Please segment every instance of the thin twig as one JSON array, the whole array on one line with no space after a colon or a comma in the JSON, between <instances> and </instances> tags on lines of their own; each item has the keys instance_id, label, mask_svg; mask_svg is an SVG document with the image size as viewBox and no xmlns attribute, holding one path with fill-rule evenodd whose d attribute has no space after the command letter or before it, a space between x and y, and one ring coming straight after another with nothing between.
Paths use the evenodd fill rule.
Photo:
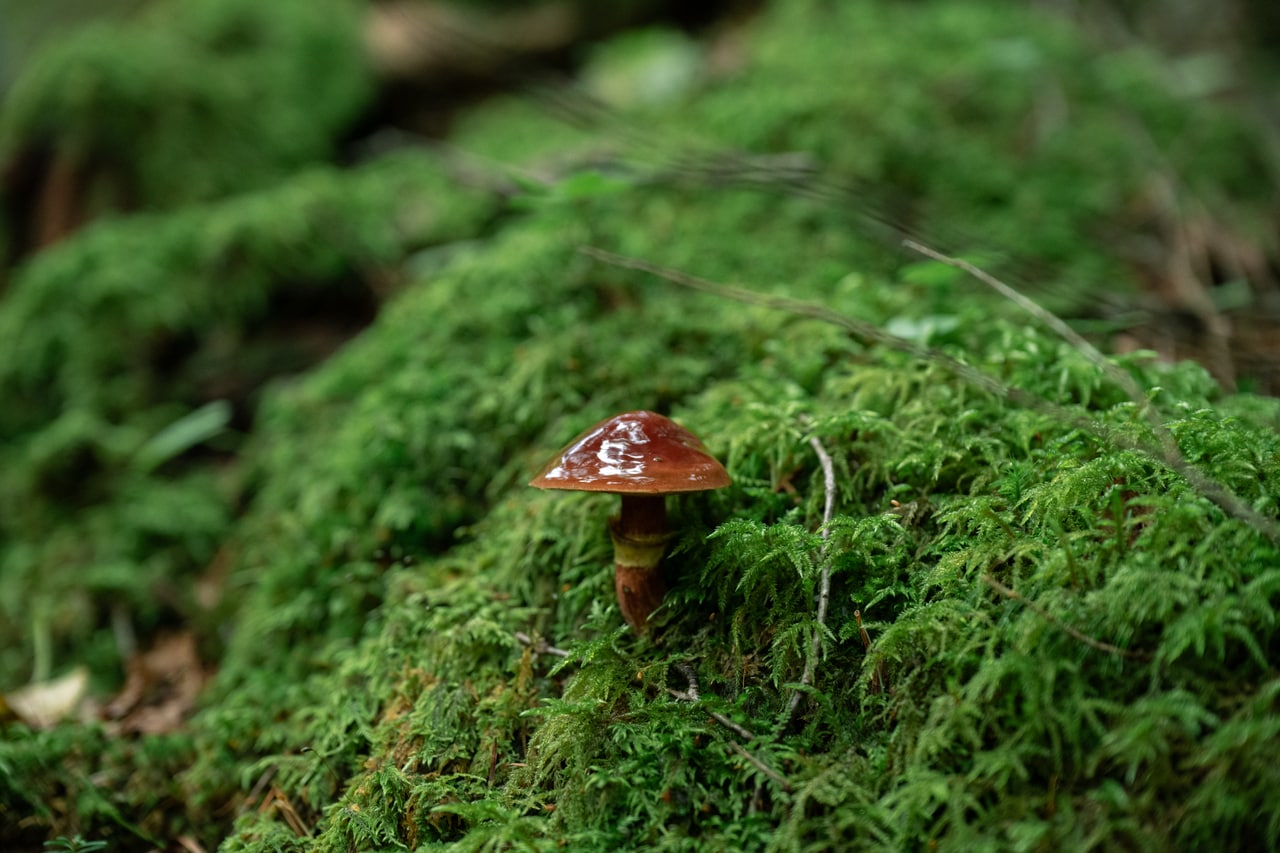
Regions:
<instances>
[{"instance_id":1,"label":"thin twig","mask_svg":"<svg viewBox=\"0 0 1280 853\"><path fill-rule=\"evenodd\" d=\"M827 559L827 548L830 537L830 526L833 516L836 497L836 482L833 461L818 438L810 437L809 443L818 457L824 474L824 507L821 534L823 541L819 556L822 566L817 612L817 621L819 628L825 627L830 593L830 565ZM815 659L820 637L815 632L814 643Z\"/></svg>"},{"instance_id":2,"label":"thin twig","mask_svg":"<svg viewBox=\"0 0 1280 853\"><path fill-rule=\"evenodd\" d=\"M694 703L700 702L699 685L695 674L691 666L681 661L675 665L686 678L689 684L687 691L678 691L670 687L665 688L668 693L679 700ZM716 721L749 741L755 739L755 734L732 720L720 712L708 710L706 712Z\"/></svg>"},{"instance_id":3,"label":"thin twig","mask_svg":"<svg viewBox=\"0 0 1280 853\"><path fill-rule=\"evenodd\" d=\"M808 317L842 328L864 343L876 343L905 353L918 359L936 361L977 386L997 396L1019 394L1019 389L1014 389L946 354L891 334L870 323L853 318L817 304L782 296L769 295L745 288L715 282L674 269L664 267L636 258L621 255L591 246L580 246L579 252L612 266L644 272L690 289L711 294L741 302ZM1026 397L1039 401L1039 397L1021 392Z\"/></svg>"},{"instance_id":4,"label":"thin twig","mask_svg":"<svg viewBox=\"0 0 1280 853\"><path fill-rule=\"evenodd\" d=\"M710 716L722 725L749 741L754 740L756 736L753 732L738 724L720 712L712 711L708 711Z\"/></svg>"},{"instance_id":5,"label":"thin twig","mask_svg":"<svg viewBox=\"0 0 1280 853\"><path fill-rule=\"evenodd\" d=\"M785 790L791 790L791 784L786 778L749 752L736 741L730 740L729 745L735 752L767 776L775 781Z\"/></svg>"},{"instance_id":6,"label":"thin twig","mask_svg":"<svg viewBox=\"0 0 1280 853\"><path fill-rule=\"evenodd\" d=\"M960 270L982 282L1044 324L1075 348L1119 386L1130 399L1139 407L1158 430L1162 430L1163 426L1155 412L1150 400L1130 375L1118 367L1086 339L1060 318L1014 288L982 269L962 259L946 255L911 239L905 239L903 246L941 263Z\"/></svg>"},{"instance_id":7,"label":"thin twig","mask_svg":"<svg viewBox=\"0 0 1280 853\"><path fill-rule=\"evenodd\" d=\"M693 669L686 663L680 662L675 665L687 679L689 685L687 691L678 691L668 686L665 688L668 693L679 700L695 703L700 702L699 686Z\"/></svg>"},{"instance_id":8,"label":"thin twig","mask_svg":"<svg viewBox=\"0 0 1280 853\"><path fill-rule=\"evenodd\" d=\"M1116 447L1137 452L1159 461L1184 478L1200 494L1214 503L1227 514L1247 524L1276 544L1280 544L1280 522L1262 514L1220 483L1203 474L1183 457L1170 436L1157 447L1130 438L1065 406L1059 405L1016 387L1008 385L945 353L893 335L873 325L839 313L820 305L717 283L682 272L585 245L580 252L612 266L645 272L690 289L819 320L842 328L863 342L872 342L941 366L983 391L1048 415L1060 423L1077 427Z\"/></svg>"},{"instance_id":9,"label":"thin twig","mask_svg":"<svg viewBox=\"0 0 1280 853\"><path fill-rule=\"evenodd\" d=\"M570 652L548 644L544 639L539 638L535 641L527 633L521 632L514 632L514 637L525 646L531 647L535 653L542 654L548 654L559 657L566 658L570 656Z\"/></svg>"},{"instance_id":10,"label":"thin twig","mask_svg":"<svg viewBox=\"0 0 1280 853\"><path fill-rule=\"evenodd\" d=\"M912 239L905 239L901 245L946 265L960 270L986 284L1039 320L1076 348L1092 362L1119 383L1131 398L1146 400L1140 389L1129 375L1120 370L1087 340L1058 317L1031 299L985 271L962 259L946 255Z\"/></svg>"},{"instance_id":11,"label":"thin twig","mask_svg":"<svg viewBox=\"0 0 1280 853\"><path fill-rule=\"evenodd\" d=\"M1019 601L1043 619L1089 647L1111 654L1142 661L1151 661L1151 656L1145 653L1129 650L1092 638L1073 626L1056 617L1035 602L1028 599L988 574L982 574L982 580L999 594L1012 601Z\"/></svg>"},{"instance_id":12,"label":"thin twig","mask_svg":"<svg viewBox=\"0 0 1280 853\"><path fill-rule=\"evenodd\" d=\"M1186 460L1171 433L1148 396L1131 376L1105 357L1101 352L1058 317L1012 287L983 270L964 260L944 254L908 238L902 242L905 247L951 267L959 269L986 284L1046 325L1080 352L1121 388L1145 418L1160 443L1159 450L1143 449L1149 455L1153 455L1188 480L1194 488L1229 514L1252 525L1252 527L1280 544L1280 524L1255 510L1227 488L1203 474Z\"/></svg>"},{"instance_id":13,"label":"thin twig","mask_svg":"<svg viewBox=\"0 0 1280 853\"><path fill-rule=\"evenodd\" d=\"M832 519L836 497L836 485L833 461L817 437L810 437L809 443L818 457L824 473L824 505L822 537L824 541L824 550L829 537L830 531L828 527Z\"/></svg>"},{"instance_id":14,"label":"thin twig","mask_svg":"<svg viewBox=\"0 0 1280 853\"><path fill-rule=\"evenodd\" d=\"M693 667L686 662L681 661L675 664L677 669L685 676L688 684L688 694L692 701L698 701L700 697L699 686Z\"/></svg>"},{"instance_id":15,"label":"thin twig","mask_svg":"<svg viewBox=\"0 0 1280 853\"><path fill-rule=\"evenodd\" d=\"M767 776L775 781L786 790L790 790L791 786L787 779L775 770L753 755L735 740L729 739L728 744L734 751ZM686 676L689 686L687 691L677 691L669 687L665 688L669 694L683 701L699 702L699 691L696 676L690 666L684 662L675 665ZM749 741L755 738L755 734L718 712L708 711L709 715L719 723ZM757 799L759 795L759 789L757 789Z\"/></svg>"},{"instance_id":16,"label":"thin twig","mask_svg":"<svg viewBox=\"0 0 1280 853\"><path fill-rule=\"evenodd\" d=\"M821 534L823 541L819 554L821 569L820 581L816 612L816 624L811 641L810 652L798 687L793 690L786 709L783 726L789 722L799 703L801 696L801 688L811 685L815 677L817 660L821 647L822 633L825 627L830 594L830 565L827 559L827 548L836 497L836 485L833 460L815 435L808 442L818 457L824 474L824 490L825 498Z\"/></svg>"}]
</instances>

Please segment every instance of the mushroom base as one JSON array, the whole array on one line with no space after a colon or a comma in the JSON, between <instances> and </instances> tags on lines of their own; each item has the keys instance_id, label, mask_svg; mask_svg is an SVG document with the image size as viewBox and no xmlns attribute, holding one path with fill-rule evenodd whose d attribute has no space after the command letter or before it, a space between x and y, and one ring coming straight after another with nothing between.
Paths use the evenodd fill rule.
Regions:
<instances>
[{"instance_id":1,"label":"mushroom base","mask_svg":"<svg viewBox=\"0 0 1280 853\"><path fill-rule=\"evenodd\" d=\"M667 590L659 566L670 537L667 533L644 535L632 534L625 536L621 534L616 517L610 524L615 554L615 588L622 616L637 634L643 634L647 629L649 616L660 604Z\"/></svg>"}]
</instances>

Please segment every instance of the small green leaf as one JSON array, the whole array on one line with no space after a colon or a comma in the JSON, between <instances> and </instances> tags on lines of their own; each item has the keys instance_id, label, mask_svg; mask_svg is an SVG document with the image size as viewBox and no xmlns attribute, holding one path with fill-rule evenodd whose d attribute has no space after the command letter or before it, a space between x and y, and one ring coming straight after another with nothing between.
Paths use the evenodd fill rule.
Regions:
<instances>
[{"instance_id":1,"label":"small green leaf","mask_svg":"<svg viewBox=\"0 0 1280 853\"><path fill-rule=\"evenodd\" d=\"M225 430L232 414L230 402L218 400L209 403L181 417L154 435L138 450L133 460L133 467L141 473L147 473L192 448L213 438Z\"/></svg>"}]
</instances>

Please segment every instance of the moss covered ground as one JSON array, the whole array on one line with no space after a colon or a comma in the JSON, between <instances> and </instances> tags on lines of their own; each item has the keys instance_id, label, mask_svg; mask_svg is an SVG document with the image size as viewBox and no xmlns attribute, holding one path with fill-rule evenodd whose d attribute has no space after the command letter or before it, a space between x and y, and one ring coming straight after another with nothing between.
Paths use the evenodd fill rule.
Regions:
<instances>
[{"instance_id":1,"label":"moss covered ground","mask_svg":"<svg viewBox=\"0 0 1280 853\"><path fill-rule=\"evenodd\" d=\"M63 138L110 161L139 146L132 199L50 247L30 254L9 229L14 266L0 291L0 682L4 694L80 670L89 676L79 713L39 726L10 698L0 723L0 847L34 849L374 850L1278 849L1280 818L1270 804L1280 780L1280 401L1222 389L1201 366L1137 352L1100 361L961 271L901 247L908 234L980 263L1062 314L1094 320L1139 284L1121 246L1150 236L1143 201L1156 171L1227 207L1242 233L1264 222L1276 163L1249 121L1180 92L1147 52L1104 52L1064 22L1010 3L778 0L710 41L667 32L625 36L592 52L583 80L651 49L662 72L694 55L696 73L601 103L571 85L550 85L491 99L459 116L446 143L413 144L337 166L331 152L372 85L356 62L314 76L315 45L358 56L353 6L183 0L162 27L115 32L130 63L199 62L198 86L177 75L142 109L96 124L60 74L106 62L110 39L60 46L5 103L0 138L10 157ZM601 417L640 407L669 414L699 435L735 478L729 489L671 499L670 591L645 638L626 630L613 599L608 497L538 492L525 483L554 450ZM139 659L178 636L194 644L185 671L155 667L126 702ZM280 100L250 140L216 116L243 116L247 100ZM271 59L258 94L218 94L254 63ZM199 693L166 724L141 712L172 710L193 666ZM174 156L193 135L211 143L198 163ZM99 78L138 99L136 74ZM340 93L311 121L317 87ZM177 51L166 39L196 39L209 53ZM164 98L192 105L183 128ZM35 107L59 102L76 122Z\"/></svg>"}]
</instances>

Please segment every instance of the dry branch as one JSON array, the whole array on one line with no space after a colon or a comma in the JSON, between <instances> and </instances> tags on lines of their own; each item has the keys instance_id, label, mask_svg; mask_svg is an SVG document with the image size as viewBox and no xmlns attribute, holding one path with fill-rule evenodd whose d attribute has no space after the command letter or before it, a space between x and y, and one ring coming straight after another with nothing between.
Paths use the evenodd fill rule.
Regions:
<instances>
[{"instance_id":1,"label":"dry branch","mask_svg":"<svg viewBox=\"0 0 1280 853\"><path fill-rule=\"evenodd\" d=\"M982 579L988 586L1007 599L1021 602L1040 617L1082 643L1103 652L1141 661L1151 661L1151 656L1145 653L1124 649L1089 636L1073 626L1059 619L1039 605L987 574L983 574Z\"/></svg>"},{"instance_id":2,"label":"dry branch","mask_svg":"<svg viewBox=\"0 0 1280 853\"><path fill-rule=\"evenodd\" d=\"M810 652L799 686L793 690L784 715L783 726L789 722L800 701L801 689L813 683L830 596L830 565L827 559L827 548L836 495L836 486L833 461L817 437L810 437L809 443L818 457L824 474L824 508L821 533L823 544L819 554L821 569L820 587L817 601L816 624L811 642Z\"/></svg>"},{"instance_id":3,"label":"dry branch","mask_svg":"<svg viewBox=\"0 0 1280 853\"><path fill-rule=\"evenodd\" d=\"M1226 487L1201 472L1184 458L1166 428L1153 426L1161 440L1157 447L1130 438L1076 411L1000 381L945 353L893 335L875 326L816 304L718 283L683 272L593 247L581 247L580 252L615 267L645 272L687 288L750 304L813 318L843 328L860 341L876 343L919 359L939 364L963 380L988 393L1049 415L1060 423L1073 425L1117 447L1140 453L1162 463L1185 479L1200 494L1215 504L1228 515L1250 526L1275 544L1280 545L1280 522L1259 512Z\"/></svg>"}]
</instances>

